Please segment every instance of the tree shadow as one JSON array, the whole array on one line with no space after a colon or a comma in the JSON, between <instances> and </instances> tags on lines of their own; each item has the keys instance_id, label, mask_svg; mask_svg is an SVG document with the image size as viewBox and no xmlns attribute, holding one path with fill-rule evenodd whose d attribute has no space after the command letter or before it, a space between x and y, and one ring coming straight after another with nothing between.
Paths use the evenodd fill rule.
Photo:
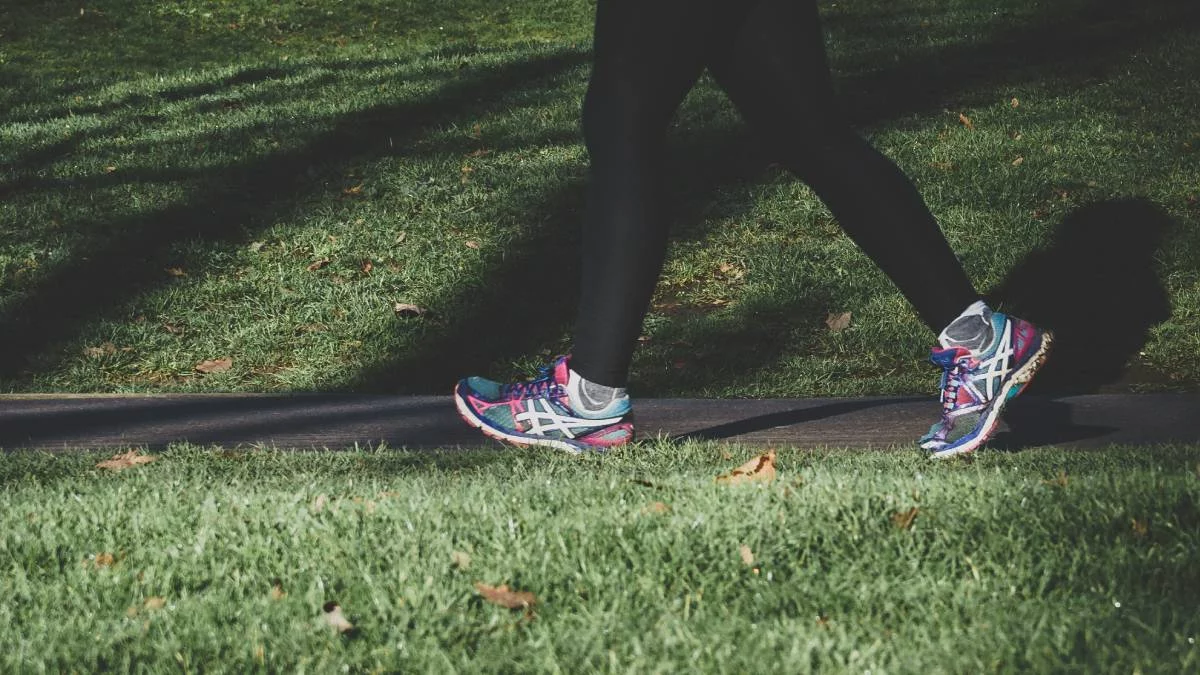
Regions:
<instances>
[{"instance_id":1,"label":"tree shadow","mask_svg":"<svg viewBox=\"0 0 1200 675\"><path fill-rule=\"evenodd\" d=\"M1029 254L987 298L996 306L1054 332L1053 354L1028 389L1033 394L1093 393L1121 377L1129 363L1145 345L1150 329L1171 317L1170 301L1156 268L1156 255L1174 224L1168 215L1147 199L1136 198L1099 202L1082 207L1066 217L1055 230L1048 246ZM1146 383L1161 384L1167 380L1159 377ZM1153 378L1155 374L1147 370L1144 375Z\"/></svg>"},{"instance_id":2,"label":"tree shadow","mask_svg":"<svg viewBox=\"0 0 1200 675\"><path fill-rule=\"evenodd\" d=\"M586 53L562 52L504 66L486 74L463 76L417 102L373 108L338 119L336 128L301 148L211 178L216 183L176 206L105 224L102 230L121 234L97 243L87 258L73 259L0 313L0 380L18 375L45 346L69 338L81 325L162 281L162 257L173 242L186 238L233 239L242 235L248 219L274 213L261 204L264 195L278 204L301 204L310 186L299 180L310 165L340 166L387 153L377 139L394 134L398 147L414 141L423 127L471 111L478 114L497 109L503 91L532 88L551 75L584 64ZM486 264L486 287L447 287L442 304L464 308L459 314L432 325L414 349L364 369L350 387L363 391L442 392L465 372L482 369L560 339L574 306L577 216L582 206L582 180L563 180L544 194L530 196L520 205L535 223ZM946 98L978 85L1030 81L1063 67L1084 78L1169 31L1187 29L1200 19L1195 3L1159 2L1170 11L1141 15L1116 27L1108 13L1058 20L1016 31L985 44L961 45L911 57L896 65L848 78L842 83L857 120L868 122L890 119L941 104ZM722 129L694 136L680 151L682 171L672 179L673 186L688 184L687 193L710 193L733 182L753 180L767 165L760 157L750 159L742 145L743 132ZM676 231L701 237L703 209L685 208ZM523 289L550 284L554 288L535 303L513 297ZM267 70L231 75L228 84L274 75ZM721 340L736 344L748 329L719 330ZM1077 59L1079 49L1089 50L1087 60ZM202 89L180 95L198 95L212 90Z\"/></svg>"},{"instance_id":3,"label":"tree shadow","mask_svg":"<svg viewBox=\"0 0 1200 675\"><path fill-rule=\"evenodd\" d=\"M541 82L584 64L586 55L579 51L558 50L460 75L423 97L398 104L377 106L340 117L334 128L295 150L280 152L245 166L219 168L198 177L207 181L186 200L161 209L146 211L118 220L72 223L73 230L102 233L88 241L87 252L61 264L19 297L9 298L0 313L0 381L20 376L50 346L71 337L89 321L109 313L126 300L162 283L162 270L171 247L178 241L192 239L215 241L243 238L253 226L304 203L313 189L310 171L319 166L323 173L356 162L393 153L416 140L423 128L467 114L483 115L504 105L505 94L523 89L542 90Z\"/></svg>"}]
</instances>

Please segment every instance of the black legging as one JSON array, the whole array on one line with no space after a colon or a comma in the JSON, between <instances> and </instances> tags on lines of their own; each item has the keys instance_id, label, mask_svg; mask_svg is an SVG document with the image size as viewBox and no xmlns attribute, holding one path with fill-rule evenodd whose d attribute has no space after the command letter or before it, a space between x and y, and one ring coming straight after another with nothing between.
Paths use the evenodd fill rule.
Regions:
<instances>
[{"instance_id":1,"label":"black legging","mask_svg":"<svg viewBox=\"0 0 1200 675\"><path fill-rule=\"evenodd\" d=\"M836 108L815 0L599 0L596 14L593 70L583 107L583 128L591 165L583 240L582 291L572 353L572 367L587 379L610 386L625 386L636 339L663 263L670 219L663 206L665 131L678 106L706 67L753 129L772 145L775 159L811 186L860 248L882 268L932 329L939 331L979 297L914 186L894 164L855 133Z\"/></svg>"}]
</instances>

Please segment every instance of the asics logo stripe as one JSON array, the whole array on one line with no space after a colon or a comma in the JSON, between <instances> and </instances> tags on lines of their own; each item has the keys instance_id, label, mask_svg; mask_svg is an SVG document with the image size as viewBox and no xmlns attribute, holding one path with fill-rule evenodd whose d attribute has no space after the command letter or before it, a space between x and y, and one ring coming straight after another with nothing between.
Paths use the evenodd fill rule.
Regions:
<instances>
[{"instance_id":1,"label":"asics logo stripe","mask_svg":"<svg viewBox=\"0 0 1200 675\"><path fill-rule=\"evenodd\" d=\"M579 431L587 432L597 428L621 422L623 418L619 417L603 419L595 419L579 418L561 414L549 401L542 399L530 399L528 408L524 411L515 415L514 419L518 421L528 423L530 427L523 432L534 435L545 435L550 431L558 431L568 438L575 438Z\"/></svg>"}]
</instances>

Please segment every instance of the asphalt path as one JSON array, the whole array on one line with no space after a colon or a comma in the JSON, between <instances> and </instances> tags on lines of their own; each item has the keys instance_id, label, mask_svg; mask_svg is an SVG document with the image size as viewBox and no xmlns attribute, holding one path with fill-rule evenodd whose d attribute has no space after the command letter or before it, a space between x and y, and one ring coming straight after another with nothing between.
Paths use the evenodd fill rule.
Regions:
<instances>
[{"instance_id":1,"label":"asphalt path","mask_svg":"<svg viewBox=\"0 0 1200 675\"><path fill-rule=\"evenodd\" d=\"M6 451L130 447L161 448L180 442L228 447L256 446L295 449L339 449L370 446L445 448L498 445L461 422L449 397L324 394L260 395L225 394L215 395L0 395L0 447ZM871 397L838 399L640 399L635 402L635 422L640 438L709 439L758 446L843 447L878 449L909 447L938 416L938 401L928 397ZM1010 404L1003 427L988 447L1011 450L1050 445L1085 448L1115 444L1200 443L1200 394L1099 394L1044 398L1025 396Z\"/></svg>"}]
</instances>

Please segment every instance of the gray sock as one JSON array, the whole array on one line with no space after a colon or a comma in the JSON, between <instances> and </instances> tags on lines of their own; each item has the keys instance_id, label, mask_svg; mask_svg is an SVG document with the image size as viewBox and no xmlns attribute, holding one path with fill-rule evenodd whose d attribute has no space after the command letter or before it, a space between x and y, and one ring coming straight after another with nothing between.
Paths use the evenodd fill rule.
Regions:
<instances>
[{"instance_id":1,"label":"gray sock","mask_svg":"<svg viewBox=\"0 0 1200 675\"><path fill-rule=\"evenodd\" d=\"M602 410L608 406L616 399L626 396L626 388L610 387L592 382L582 377L581 379L579 403L585 411L594 412Z\"/></svg>"},{"instance_id":2,"label":"gray sock","mask_svg":"<svg viewBox=\"0 0 1200 675\"><path fill-rule=\"evenodd\" d=\"M978 301L969 307L947 327L943 330L938 339L943 348L948 348L954 346L964 347L974 353L980 352L991 344L994 338L994 330L992 324L992 310L982 301Z\"/></svg>"}]
</instances>

